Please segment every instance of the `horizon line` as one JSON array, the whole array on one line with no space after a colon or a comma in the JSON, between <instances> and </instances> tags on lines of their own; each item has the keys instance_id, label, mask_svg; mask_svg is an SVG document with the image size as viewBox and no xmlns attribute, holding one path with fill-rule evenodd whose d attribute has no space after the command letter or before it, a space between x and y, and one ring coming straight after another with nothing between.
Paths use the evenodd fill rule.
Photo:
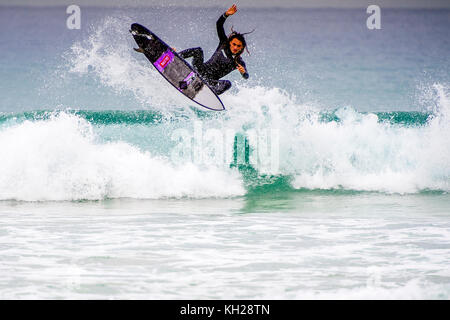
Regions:
<instances>
[{"instance_id":1,"label":"horizon line","mask_svg":"<svg viewBox=\"0 0 450 320\"><path fill-rule=\"evenodd\" d=\"M132 4L116 4L100 5L85 4L83 5L78 5L79 7L96 8L112 8L110 9L130 8L181 8L185 9L190 8L199 9L197 8L214 9L222 9L221 6L212 5L208 6L194 5L160 5ZM240 8L249 9L344 9L366 9L366 5L356 6L341 6L339 7L335 6L307 5L289 6L265 5L261 6L241 5ZM70 5L53 4L11 4L0 4L0 7L19 8L66 8ZM429 6L425 7L416 6L418 7L403 6L380 6L381 9L395 9L418 10L433 10L442 9L449 10L450 6Z\"/></svg>"}]
</instances>

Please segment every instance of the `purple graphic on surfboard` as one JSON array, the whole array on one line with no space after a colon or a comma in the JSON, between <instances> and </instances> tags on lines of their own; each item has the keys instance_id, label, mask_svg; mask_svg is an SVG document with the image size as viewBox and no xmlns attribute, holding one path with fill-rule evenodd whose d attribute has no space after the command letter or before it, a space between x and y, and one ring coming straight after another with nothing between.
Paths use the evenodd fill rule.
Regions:
<instances>
[{"instance_id":1,"label":"purple graphic on surfboard","mask_svg":"<svg viewBox=\"0 0 450 320\"><path fill-rule=\"evenodd\" d=\"M166 67L168 65L173 61L174 57L174 56L173 52L169 49L163 54L161 56L158 60L154 62L154 65L160 72L164 72L163 71Z\"/></svg>"},{"instance_id":2,"label":"purple graphic on surfboard","mask_svg":"<svg viewBox=\"0 0 450 320\"><path fill-rule=\"evenodd\" d=\"M184 80L180 82L180 86L179 91L183 92L184 89L187 89L188 85L193 81L195 77L195 73L193 72L191 72Z\"/></svg>"}]
</instances>

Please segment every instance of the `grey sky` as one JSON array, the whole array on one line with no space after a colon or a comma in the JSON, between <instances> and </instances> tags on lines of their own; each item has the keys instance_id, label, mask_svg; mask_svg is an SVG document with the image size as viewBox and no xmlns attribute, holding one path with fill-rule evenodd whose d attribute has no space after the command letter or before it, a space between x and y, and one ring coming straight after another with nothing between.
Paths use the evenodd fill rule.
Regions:
<instances>
[{"instance_id":1,"label":"grey sky","mask_svg":"<svg viewBox=\"0 0 450 320\"><path fill-rule=\"evenodd\" d=\"M374 4L378 5L382 8L394 7L405 8L450 8L450 0L233 0L228 1L220 0L0 0L0 5L7 6L56 6L66 6L71 4L75 4L81 6L159 6L179 6L202 7L227 7L234 3L239 7L243 8L248 7L283 7L287 8L296 7L316 7L361 8L365 8L369 5Z\"/></svg>"}]
</instances>

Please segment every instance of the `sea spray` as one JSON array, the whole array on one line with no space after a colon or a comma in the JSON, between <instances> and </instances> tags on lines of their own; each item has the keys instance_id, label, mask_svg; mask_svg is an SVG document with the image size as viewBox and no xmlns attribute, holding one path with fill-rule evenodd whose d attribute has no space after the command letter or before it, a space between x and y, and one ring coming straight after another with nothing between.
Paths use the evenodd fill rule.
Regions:
<instances>
[{"instance_id":1,"label":"sea spray","mask_svg":"<svg viewBox=\"0 0 450 320\"><path fill-rule=\"evenodd\" d=\"M114 16L106 18L96 25L89 37L83 41L75 42L65 56L70 73L81 77L90 74L94 75L102 85L113 88L117 95L130 92L135 96L138 102L145 106L151 104L155 109L157 105L164 111L176 105L180 105L190 100L180 95L173 95L172 86L161 79L159 75L151 68L143 55L132 50L134 41L127 31L130 23L126 18Z\"/></svg>"}]
</instances>

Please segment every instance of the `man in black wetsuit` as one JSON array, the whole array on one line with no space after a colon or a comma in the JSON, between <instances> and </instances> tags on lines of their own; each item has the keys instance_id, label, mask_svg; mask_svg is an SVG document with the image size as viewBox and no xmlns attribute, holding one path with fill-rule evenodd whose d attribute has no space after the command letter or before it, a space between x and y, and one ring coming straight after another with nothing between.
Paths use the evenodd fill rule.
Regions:
<instances>
[{"instance_id":1,"label":"man in black wetsuit","mask_svg":"<svg viewBox=\"0 0 450 320\"><path fill-rule=\"evenodd\" d=\"M178 53L183 58L193 58L192 63L193 66L217 94L220 95L231 87L231 82L227 80L218 80L228 74L235 69L239 70L244 79L248 79L249 75L246 70L245 64L240 56L246 47L246 43L243 35L233 31L229 37L226 36L223 25L227 17L234 14L237 10L236 5L233 5L219 18L216 24L220 42L216 50L210 59L206 62L204 62L203 50L199 47L184 50Z\"/></svg>"}]
</instances>

